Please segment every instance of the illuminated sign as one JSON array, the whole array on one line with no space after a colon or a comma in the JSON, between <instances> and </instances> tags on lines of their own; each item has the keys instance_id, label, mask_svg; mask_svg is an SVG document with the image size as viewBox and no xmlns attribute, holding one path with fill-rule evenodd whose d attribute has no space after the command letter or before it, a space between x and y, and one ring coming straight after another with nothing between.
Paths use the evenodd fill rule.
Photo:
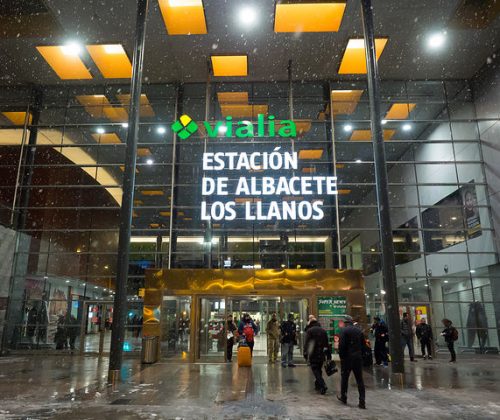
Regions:
<instances>
[{"instance_id":1,"label":"illuminated sign","mask_svg":"<svg viewBox=\"0 0 500 420\"><path fill-rule=\"evenodd\" d=\"M257 123L255 124L248 120L234 121L232 116L227 116L224 121L218 121L212 126L210 122L204 121L203 124L207 137L213 138L220 137L232 138L233 137L242 138L265 137L295 137L297 132L295 123L291 120L282 120L276 121L275 116L271 115L266 118L264 114L258 114L257 119ZM183 140L187 139L199 129L198 125L189 115L185 114L172 124L172 130Z\"/></svg>"}]
</instances>

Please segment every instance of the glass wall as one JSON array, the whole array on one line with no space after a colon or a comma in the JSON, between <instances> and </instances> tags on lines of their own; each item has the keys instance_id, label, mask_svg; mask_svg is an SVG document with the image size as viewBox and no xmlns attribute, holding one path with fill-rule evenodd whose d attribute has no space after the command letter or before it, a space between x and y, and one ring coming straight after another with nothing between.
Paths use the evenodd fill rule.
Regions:
<instances>
[{"instance_id":1,"label":"glass wall","mask_svg":"<svg viewBox=\"0 0 500 420\"><path fill-rule=\"evenodd\" d=\"M141 303L140 293L146 268L351 268L364 270L369 315L385 315L367 88L364 83L323 82L263 83L224 83L144 86L141 104L128 291L129 301ZM37 308L35 327L49 325L43 344L52 349L60 315L74 311L78 322L84 319L82 301L111 300L113 296L127 126L129 85L104 87L76 87L46 88L41 91L5 90L0 93L0 218L2 233L2 311L10 299L3 346L18 348L29 341L27 327L30 310ZM467 350L497 348L498 289L497 260L475 105L469 84L463 82L384 82L382 108L399 296L404 307L429 306L429 318L437 330L442 317L451 318L461 332L459 346ZM337 176L337 194L325 194L326 185L302 188L302 195L286 190L289 180L310 177L309 181ZM253 165L231 168L230 158L244 154L257 157ZM297 158L288 166L270 167L264 156ZM263 194L263 188L284 179L281 191ZM182 346L182 340L166 338L164 346ZM171 310L172 320L183 313L182 305ZM181 134L193 120L197 128ZM215 155L225 159L219 167Z\"/></svg>"}]
</instances>

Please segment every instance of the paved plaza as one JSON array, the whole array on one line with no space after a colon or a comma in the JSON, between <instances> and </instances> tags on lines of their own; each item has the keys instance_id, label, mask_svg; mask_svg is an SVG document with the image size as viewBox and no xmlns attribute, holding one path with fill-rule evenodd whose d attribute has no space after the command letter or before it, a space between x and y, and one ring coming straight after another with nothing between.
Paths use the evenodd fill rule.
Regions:
<instances>
[{"instance_id":1,"label":"paved plaza","mask_svg":"<svg viewBox=\"0 0 500 420\"><path fill-rule=\"evenodd\" d=\"M350 385L348 406L343 406L334 397L339 388L339 375L328 378L328 393L322 397L315 392L311 373L305 364L283 369L279 364L269 365L258 359L252 368L238 368L236 364L203 363L187 364L164 361L153 365L141 366L138 359L126 359L122 370L123 382L114 389L106 384L108 361L105 357L58 356L15 356L0 358L0 418L11 419L222 419L450 419L500 419L500 360L498 356L462 356L457 364L450 365L442 354L437 360L406 363L406 373L403 385L396 377L391 379L390 370L376 367L365 371L365 379L367 386L367 411L357 409L357 391L354 383Z\"/></svg>"}]
</instances>

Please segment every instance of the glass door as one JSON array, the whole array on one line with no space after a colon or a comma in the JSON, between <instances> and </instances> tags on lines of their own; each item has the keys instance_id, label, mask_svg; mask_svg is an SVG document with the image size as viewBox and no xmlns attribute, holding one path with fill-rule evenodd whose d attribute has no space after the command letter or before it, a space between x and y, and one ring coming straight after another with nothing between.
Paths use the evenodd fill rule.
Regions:
<instances>
[{"instance_id":1,"label":"glass door","mask_svg":"<svg viewBox=\"0 0 500 420\"><path fill-rule=\"evenodd\" d=\"M210 357L218 361L223 360L225 352L226 342L225 326L226 312L225 299L215 298L200 298L200 305L199 342L199 358Z\"/></svg>"},{"instance_id":2,"label":"glass door","mask_svg":"<svg viewBox=\"0 0 500 420\"><path fill-rule=\"evenodd\" d=\"M304 330L307 324L310 307L309 299L305 298L283 298L283 320L287 319L288 314L293 314L294 320L297 330L297 345L294 349L294 357L302 356L303 352L303 347L305 335Z\"/></svg>"}]
</instances>

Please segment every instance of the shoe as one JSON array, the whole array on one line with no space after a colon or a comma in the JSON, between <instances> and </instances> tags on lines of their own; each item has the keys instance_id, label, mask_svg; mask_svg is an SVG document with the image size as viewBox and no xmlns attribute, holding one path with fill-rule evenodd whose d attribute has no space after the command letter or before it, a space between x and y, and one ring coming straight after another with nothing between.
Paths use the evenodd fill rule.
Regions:
<instances>
[{"instance_id":1,"label":"shoe","mask_svg":"<svg viewBox=\"0 0 500 420\"><path fill-rule=\"evenodd\" d=\"M379 363L375 363L376 366L380 366L383 364Z\"/></svg>"},{"instance_id":2,"label":"shoe","mask_svg":"<svg viewBox=\"0 0 500 420\"><path fill-rule=\"evenodd\" d=\"M428 358L426 357L428 356L424 355L421 357L425 360Z\"/></svg>"},{"instance_id":3,"label":"shoe","mask_svg":"<svg viewBox=\"0 0 500 420\"><path fill-rule=\"evenodd\" d=\"M411 362L417 362L417 360L415 359L410 359Z\"/></svg>"},{"instance_id":4,"label":"shoe","mask_svg":"<svg viewBox=\"0 0 500 420\"><path fill-rule=\"evenodd\" d=\"M359 408L362 409L366 409L366 406L364 401L360 401L358 405Z\"/></svg>"},{"instance_id":5,"label":"shoe","mask_svg":"<svg viewBox=\"0 0 500 420\"><path fill-rule=\"evenodd\" d=\"M449 363L456 363L456 360L450 360Z\"/></svg>"},{"instance_id":6,"label":"shoe","mask_svg":"<svg viewBox=\"0 0 500 420\"><path fill-rule=\"evenodd\" d=\"M432 356L429 355L428 358L428 360L432 360Z\"/></svg>"},{"instance_id":7,"label":"shoe","mask_svg":"<svg viewBox=\"0 0 500 420\"><path fill-rule=\"evenodd\" d=\"M328 388L326 387L322 388L321 387L320 393L321 395L325 395L327 391Z\"/></svg>"},{"instance_id":8,"label":"shoe","mask_svg":"<svg viewBox=\"0 0 500 420\"><path fill-rule=\"evenodd\" d=\"M287 365L282 363L281 365L284 369L285 367L286 369Z\"/></svg>"},{"instance_id":9,"label":"shoe","mask_svg":"<svg viewBox=\"0 0 500 420\"><path fill-rule=\"evenodd\" d=\"M288 367L296 367L296 365L292 363L290 363L289 362Z\"/></svg>"},{"instance_id":10,"label":"shoe","mask_svg":"<svg viewBox=\"0 0 500 420\"><path fill-rule=\"evenodd\" d=\"M388 368L388 364L384 364L383 366L384 368Z\"/></svg>"},{"instance_id":11,"label":"shoe","mask_svg":"<svg viewBox=\"0 0 500 420\"><path fill-rule=\"evenodd\" d=\"M337 395L337 399L344 404L347 404L347 397L344 397Z\"/></svg>"}]
</instances>

